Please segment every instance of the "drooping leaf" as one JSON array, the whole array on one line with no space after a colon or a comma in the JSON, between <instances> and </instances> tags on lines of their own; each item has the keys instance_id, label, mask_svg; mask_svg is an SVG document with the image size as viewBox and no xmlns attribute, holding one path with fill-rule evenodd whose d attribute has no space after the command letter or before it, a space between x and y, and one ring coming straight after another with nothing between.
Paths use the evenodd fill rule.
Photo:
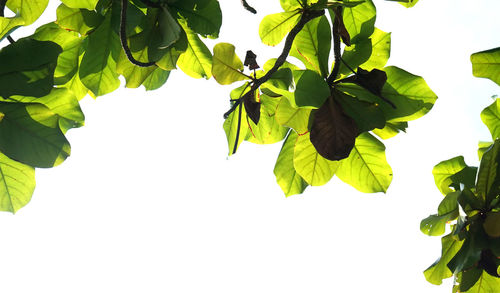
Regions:
<instances>
[{"instance_id":1,"label":"drooping leaf","mask_svg":"<svg viewBox=\"0 0 500 293\"><path fill-rule=\"evenodd\" d=\"M498 97L491 105L484 109L481 113L481 118L483 122L488 128L489 129L492 136L493 140L500 138L500 100Z\"/></svg>"},{"instance_id":2,"label":"drooping leaf","mask_svg":"<svg viewBox=\"0 0 500 293\"><path fill-rule=\"evenodd\" d=\"M288 11L269 15L265 16L262 20L259 27L259 35L263 43L270 46L274 46L280 43L283 39L298 22L301 14L296 11Z\"/></svg>"},{"instance_id":3,"label":"drooping leaf","mask_svg":"<svg viewBox=\"0 0 500 293\"><path fill-rule=\"evenodd\" d=\"M99 96L107 94L117 89L120 84L116 70L116 64L121 48L119 38L112 26L111 21L111 15L109 12L102 24L91 34L87 37L88 43L79 68L79 77L82 82L95 96Z\"/></svg>"},{"instance_id":4,"label":"drooping leaf","mask_svg":"<svg viewBox=\"0 0 500 293\"><path fill-rule=\"evenodd\" d=\"M0 152L0 211L6 211L14 213L27 204L31 199L35 186L35 172L34 168L11 159Z\"/></svg>"},{"instance_id":5,"label":"drooping leaf","mask_svg":"<svg viewBox=\"0 0 500 293\"><path fill-rule=\"evenodd\" d=\"M53 77L57 59L62 50L60 46L53 42L47 41L41 41L25 38L27 39L21 39L16 42L5 47L0 50L0 96L7 97L14 95L42 96L49 93L53 86ZM32 53L37 51L37 55Z\"/></svg>"},{"instance_id":6,"label":"drooping leaf","mask_svg":"<svg viewBox=\"0 0 500 293\"><path fill-rule=\"evenodd\" d=\"M365 2L359 5L352 7L345 7L343 13L343 21L346 28L350 36L351 42L353 44L357 43L363 39L366 39L371 36L374 31L374 27L376 16L376 10L371 0L366 0ZM357 2L355 1L349 0L343 2Z\"/></svg>"},{"instance_id":7,"label":"drooping leaf","mask_svg":"<svg viewBox=\"0 0 500 293\"><path fill-rule=\"evenodd\" d=\"M426 114L432 108L437 97L434 93L428 86L423 78L412 74L396 67L391 66L383 69L387 76L387 80L381 92L381 95L395 104L396 109L376 96L370 93L366 90L354 84L343 83L338 85L337 88L345 92L362 100L378 103L388 122L394 123L397 122L404 122L416 119Z\"/></svg>"},{"instance_id":8,"label":"drooping leaf","mask_svg":"<svg viewBox=\"0 0 500 293\"><path fill-rule=\"evenodd\" d=\"M255 90L253 95L245 96L243 100L243 104L247 115L253 123L258 124L260 120L261 112L261 104L259 96L259 91Z\"/></svg>"},{"instance_id":9,"label":"drooping leaf","mask_svg":"<svg viewBox=\"0 0 500 293\"><path fill-rule=\"evenodd\" d=\"M434 178L435 183L437 187L443 195L445 195L453 191L450 187L453 182L452 176L458 173L464 169L468 167L464 160L464 156L459 156L448 160L443 161L438 164L434 167L432 171Z\"/></svg>"},{"instance_id":10,"label":"drooping leaf","mask_svg":"<svg viewBox=\"0 0 500 293\"><path fill-rule=\"evenodd\" d=\"M318 186L326 184L334 175L339 165L339 162L327 160L317 152L310 140L310 134L306 132L306 134L299 136L295 145L293 163L296 171L309 185Z\"/></svg>"},{"instance_id":11,"label":"drooping leaf","mask_svg":"<svg viewBox=\"0 0 500 293\"><path fill-rule=\"evenodd\" d=\"M32 103L28 104L22 103L0 102L0 112L5 114L0 125L0 151L9 157L15 160L34 167L48 168L62 163L70 154L70 146L68 142L59 127L58 116L42 104L36 103Z\"/></svg>"},{"instance_id":12,"label":"drooping leaf","mask_svg":"<svg viewBox=\"0 0 500 293\"><path fill-rule=\"evenodd\" d=\"M318 153L325 158L332 161L341 160L348 157L354 146L356 137L359 134L357 125L353 119L345 114L341 107L334 97L330 97L317 111L312 112L313 119L312 121L310 137L311 141Z\"/></svg>"},{"instance_id":13,"label":"drooping leaf","mask_svg":"<svg viewBox=\"0 0 500 293\"><path fill-rule=\"evenodd\" d=\"M62 3L71 8L81 8L89 10L94 10L99 0L61 0Z\"/></svg>"},{"instance_id":14,"label":"drooping leaf","mask_svg":"<svg viewBox=\"0 0 500 293\"><path fill-rule=\"evenodd\" d=\"M439 206L437 215L431 215L425 219L421 221L420 226L420 230L425 234L431 236L438 236L444 234L445 230L446 223L457 218L459 214L458 209L458 197L460 194L459 190L448 194L446 196L441 202Z\"/></svg>"},{"instance_id":15,"label":"drooping leaf","mask_svg":"<svg viewBox=\"0 0 500 293\"><path fill-rule=\"evenodd\" d=\"M461 247L463 242L456 239L451 233L441 238L442 247L442 251L441 256L437 261L424 271L424 275L427 281L434 285L438 285L442 284L442 280L451 277L453 274L446 265L455 255L459 251Z\"/></svg>"},{"instance_id":16,"label":"drooping leaf","mask_svg":"<svg viewBox=\"0 0 500 293\"><path fill-rule=\"evenodd\" d=\"M96 12L89 10L85 9L71 8L63 4L61 4L57 9L57 19L56 23L63 29L77 32L82 35L86 35L90 31L94 29L101 24L104 19L104 17Z\"/></svg>"},{"instance_id":17,"label":"drooping leaf","mask_svg":"<svg viewBox=\"0 0 500 293\"><path fill-rule=\"evenodd\" d=\"M310 70L298 70L293 72L294 80L296 84L294 95L294 101L297 106L301 107L305 107L320 108L328 98L330 94L330 90L328 85L324 79L317 72Z\"/></svg>"},{"instance_id":18,"label":"drooping leaf","mask_svg":"<svg viewBox=\"0 0 500 293\"><path fill-rule=\"evenodd\" d=\"M290 53L290 55L300 60L305 65L307 69L313 70L319 73L322 77L327 77L329 73L328 66L328 61L331 45L331 29L326 17L322 16L309 21L297 35L294 40Z\"/></svg>"},{"instance_id":19,"label":"drooping leaf","mask_svg":"<svg viewBox=\"0 0 500 293\"><path fill-rule=\"evenodd\" d=\"M229 155L232 155L236 153L237 149L246 136L249 130L245 108L241 102L237 107L228 117L224 122L223 127L225 132L228 143L229 151ZM235 89L231 93L231 99L236 100L242 97L250 88L249 84L245 84Z\"/></svg>"},{"instance_id":20,"label":"drooping leaf","mask_svg":"<svg viewBox=\"0 0 500 293\"><path fill-rule=\"evenodd\" d=\"M365 193L386 192L392 180L393 175L392 170L386 159L385 152L385 145L368 133L366 132L359 135L356 139L355 145L348 158L341 161L337 174L340 179L360 191Z\"/></svg>"},{"instance_id":21,"label":"drooping leaf","mask_svg":"<svg viewBox=\"0 0 500 293\"><path fill-rule=\"evenodd\" d=\"M230 84L234 82L248 79L248 77L242 73L243 69L243 64L235 53L235 49L234 45L227 43L219 43L214 46L213 53L212 75L219 84L225 85Z\"/></svg>"},{"instance_id":22,"label":"drooping leaf","mask_svg":"<svg viewBox=\"0 0 500 293\"><path fill-rule=\"evenodd\" d=\"M275 118L276 111L279 103L280 99L270 97L266 95L260 95L259 99L260 101L259 106L260 104L260 118L257 124L251 120L249 122L249 132L248 141L260 144L270 144L278 142L284 139L288 131L288 128L284 127L279 124ZM247 113L248 114L247 107L246 109Z\"/></svg>"},{"instance_id":23,"label":"drooping leaf","mask_svg":"<svg viewBox=\"0 0 500 293\"><path fill-rule=\"evenodd\" d=\"M42 14L48 4L49 0L39 0L35 1L19 0L10 0L5 4L9 9L21 17L24 21L24 25L29 25L35 22Z\"/></svg>"},{"instance_id":24,"label":"drooping leaf","mask_svg":"<svg viewBox=\"0 0 500 293\"><path fill-rule=\"evenodd\" d=\"M487 78L491 80L500 85L500 47L476 53L471 55L472 68L474 76L479 77Z\"/></svg>"},{"instance_id":25,"label":"drooping leaf","mask_svg":"<svg viewBox=\"0 0 500 293\"><path fill-rule=\"evenodd\" d=\"M188 27L196 33L205 37L218 38L219 32L222 22L222 15L218 1L214 0L209 0L201 5L193 5L188 1L177 1L171 5L173 10L181 16L186 22Z\"/></svg>"},{"instance_id":26,"label":"drooping leaf","mask_svg":"<svg viewBox=\"0 0 500 293\"><path fill-rule=\"evenodd\" d=\"M188 28L185 24L181 22L180 24L186 33L188 42L186 51L181 54L177 60L177 64L182 71L188 75L194 78L204 78L208 79L211 77L212 61L212 55L209 50L206 46L200 39L197 34Z\"/></svg>"},{"instance_id":27,"label":"drooping leaf","mask_svg":"<svg viewBox=\"0 0 500 293\"><path fill-rule=\"evenodd\" d=\"M298 136L294 131L290 131L283 145L279 155L277 159L276 164L274 168L274 173L276 177L277 182L287 197L293 195L297 194L301 194L305 190L308 185L306 181L297 173L294 167L294 149Z\"/></svg>"},{"instance_id":28,"label":"drooping leaf","mask_svg":"<svg viewBox=\"0 0 500 293\"><path fill-rule=\"evenodd\" d=\"M500 141L498 138L486 153L485 151L482 157L477 177L476 190L478 195L488 206L491 201L500 194Z\"/></svg>"},{"instance_id":29,"label":"drooping leaf","mask_svg":"<svg viewBox=\"0 0 500 293\"><path fill-rule=\"evenodd\" d=\"M301 108L293 107L290 103L287 98L282 98L279 103L275 114L275 118L278 123L283 126L289 127L295 130L297 134L302 135L308 132L308 127L311 109L305 108Z\"/></svg>"}]
</instances>

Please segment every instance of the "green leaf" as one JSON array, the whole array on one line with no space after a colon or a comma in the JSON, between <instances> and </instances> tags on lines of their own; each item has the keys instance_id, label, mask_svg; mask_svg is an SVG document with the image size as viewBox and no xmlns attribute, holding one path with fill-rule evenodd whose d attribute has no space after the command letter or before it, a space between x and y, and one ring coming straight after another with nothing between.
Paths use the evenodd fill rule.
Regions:
<instances>
[{"instance_id":1,"label":"green leaf","mask_svg":"<svg viewBox=\"0 0 500 293\"><path fill-rule=\"evenodd\" d=\"M374 31L374 27L376 16L376 10L371 0L368 0L363 3L354 7L345 7L343 13L343 18L344 24L350 36L351 42L353 44L357 43L363 39L366 39L371 36ZM348 0L343 2L358 2L356 1Z\"/></svg>"},{"instance_id":2,"label":"green leaf","mask_svg":"<svg viewBox=\"0 0 500 293\"><path fill-rule=\"evenodd\" d=\"M481 113L481 118L483 122L488 128L489 129L492 136L493 140L500 138L500 98L497 98L491 105L484 109Z\"/></svg>"},{"instance_id":3,"label":"green leaf","mask_svg":"<svg viewBox=\"0 0 500 293\"><path fill-rule=\"evenodd\" d=\"M351 44L351 46L346 46L342 54L342 60L349 65L349 67L355 70L362 64L368 60L372 54L372 43L370 39L362 39L355 44ZM339 72L341 76L347 76L353 74L353 73L342 61Z\"/></svg>"},{"instance_id":4,"label":"green leaf","mask_svg":"<svg viewBox=\"0 0 500 293\"><path fill-rule=\"evenodd\" d=\"M166 48L170 46L174 43L180 38L181 34L181 28L177 22L172 16L166 7L162 5L158 17L159 30L161 37L161 41L159 45L158 43L160 49Z\"/></svg>"},{"instance_id":5,"label":"green leaf","mask_svg":"<svg viewBox=\"0 0 500 293\"><path fill-rule=\"evenodd\" d=\"M243 69L243 64L242 62L235 53L235 49L234 45L227 43L219 43L214 46L213 53L212 75L219 84L226 85L238 81L249 79L246 75L242 73Z\"/></svg>"},{"instance_id":6,"label":"green leaf","mask_svg":"<svg viewBox=\"0 0 500 293\"><path fill-rule=\"evenodd\" d=\"M0 125L0 151L9 157L15 160L34 167L48 168L62 163L70 154L70 146L68 142L59 127L58 116L45 106L37 103L28 104L22 103L0 102L0 112L5 114Z\"/></svg>"},{"instance_id":7,"label":"green leaf","mask_svg":"<svg viewBox=\"0 0 500 293\"><path fill-rule=\"evenodd\" d=\"M438 236L444 234L445 230L446 223L455 219L459 216L458 205L458 197L461 193L458 191L447 194L446 196L441 202L439 206L437 215L432 215L421 221L420 226L420 230L425 234L431 236Z\"/></svg>"},{"instance_id":8,"label":"green leaf","mask_svg":"<svg viewBox=\"0 0 500 293\"><path fill-rule=\"evenodd\" d=\"M483 271L483 272L473 287L468 290L463 292L464 293L499 293L500 291L500 278L494 277L490 275L485 271Z\"/></svg>"},{"instance_id":9,"label":"green leaf","mask_svg":"<svg viewBox=\"0 0 500 293\"><path fill-rule=\"evenodd\" d=\"M327 77L329 73L328 62L331 46L331 29L326 16L321 16L323 17L316 18L308 22L300 32L299 32L294 40L290 53L290 55L297 58L305 65L307 69L313 70L319 73L322 77Z\"/></svg>"},{"instance_id":10,"label":"green leaf","mask_svg":"<svg viewBox=\"0 0 500 293\"><path fill-rule=\"evenodd\" d=\"M442 246L442 250L441 257L437 261L424 271L424 275L427 281L435 285L441 285L443 279L451 277L453 274L447 266L448 262L453 258L460 249L462 245L462 241L459 241L450 234L441 239Z\"/></svg>"},{"instance_id":11,"label":"green leaf","mask_svg":"<svg viewBox=\"0 0 500 293\"><path fill-rule=\"evenodd\" d=\"M418 1L419 0L384 0L387 1L398 2L402 5L408 8L410 8L414 6L415 6Z\"/></svg>"},{"instance_id":12,"label":"green leaf","mask_svg":"<svg viewBox=\"0 0 500 293\"><path fill-rule=\"evenodd\" d=\"M472 68L474 76L479 77L488 78L496 83L500 86L500 47L476 53L471 55Z\"/></svg>"},{"instance_id":13,"label":"green leaf","mask_svg":"<svg viewBox=\"0 0 500 293\"><path fill-rule=\"evenodd\" d=\"M470 269L480 260L481 254L481 247L477 245L480 239L476 239L477 233L465 239L463 244L459 251L455 255L448 263L447 266L455 275L462 271Z\"/></svg>"},{"instance_id":14,"label":"green leaf","mask_svg":"<svg viewBox=\"0 0 500 293\"><path fill-rule=\"evenodd\" d=\"M57 17L56 23L62 28L66 30L74 31L80 33L81 35L85 35L95 28L101 24L104 19L104 17L96 12L85 9L71 8L63 4L60 4L56 11Z\"/></svg>"},{"instance_id":15,"label":"green leaf","mask_svg":"<svg viewBox=\"0 0 500 293\"><path fill-rule=\"evenodd\" d=\"M276 162L274 169L274 173L276 177L277 182L287 197L292 195L299 194L303 193L308 185L306 181L297 173L294 167L294 151L295 143L298 139L298 135L294 131L290 131L282 147Z\"/></svg>"},{"instance_id":16,"label":"green leaf","mask_svg":"<svg viewBox=\"0 0 500 293\"><path fill-rule=\"evenodd\" d=\"M83 8L89 10L94 10L99 0L61 0L65 5L71 8Z\"/></svg>"},{"instance_id":17,"label":"green leaf","mask_svg":"<svg viewBox=\"0 0 500 293\"><path fill-rule=\"evenodd\" d=\"M478 159L481 160L484 153L490 148L493 143L494 142L487 142L481 141L479 142L478 143Z\"/></svg>"},{"instance_id":18,"label":"green leaf","mask_svg":"<svg viewBox=\"0 0 500 293\"><path fill-rule=\"evenodd\" d=\"M35 22L42 14L48 4L49 0L39 0L35 1L23 0L8 0L6 6L17 15L19 15L24 21L24 25L29 25Z\"/></svg>"},{"instance_id":19,"label":"green leaf","mask_svg":"<svg viewBox=\"0 0 500 293\"><path fill-rule=\"evenodd\" d=\"M379 137L385 140L393 137L402 131L404 132L405 130L408 126L407 122L397 122L393 123L389 122L386 122L385 127L382 129L373 129L373 133L377 135Z\"/></svg>"},{"instance_id":20,"label":"green leaf","mask_svg":"<svg viewBox=\"0 0 500 293\"><path fill-rule=\"evenodd\" d=\"M116 61L118 58L121 47L119 39L111 24L111 14L108 13L103 23L91 34L87 37L88 43L79 68L79 76L82 82L95 96L99 96L107 94L117 89L120 84L116 70Z\"/></svg>"},{"instance_id":21,"label":"green leaf","mask_svg":"<svg viewBox=\"0 0 500 293\"><path fill-rule=\"evenodd\" d=\"M58 56L62 51L60 46L53 42L28 39L21 39L16 42L5 47L0 50L0 64L3 64L0 68L0 91L3 97L8 97L12 95L19 95L42 96L48 94L53 86L53 76ZM37 55L32 53L37 51Z\"/></svg>"},{"instance_id":22,"label":"green leaf","mask_svg":"<svg viewBox=\"0 0 500 293\"><path fill-rule=\"evenodd\" d=\"M27 204L31 199L35 186L35 172L34 168L13 160L1 153L0 154L0 211L8 211L14 213Z\"/></svg>"},{"instance_id":23,"label":"green leaf","mask_svg":"<svg viewBox=\"0 0 500 293\"><path fill-rule=\"evenodd\" d=\"M229 149L229 156L235 154L240 144L244 139L247 135L249 129L247 121L247 115L243 103L240 103L237 107L228 117L224 122L223 127L224 131L225 131ZM247 83L235 89L231 93L231 100L235 100L238 99L246 93L250 88L249 84Z\"/></svg>"},{"instance_id":24,"label":"green leaf","mask_svg":"<svg viewBox=\"0 0 500 293\"><path fill-rule=\"evenodd\" d=\"M167 80L170 74L170 71L167 71L160 68L156 68L145 80L142 84L147 91L154 90L155 90L161 87Z\"/></svg>"},{"instance_id":25,"label":"green leaf","mask_svg":"<svg viewBox=\"0 0 500 293\"><path fill-rule=\"evenodd\" d=\"M295 10L302 7L303 3L302 5L301 0L280 0L281 7L282 7L284 11L290 11Z\"/></svg>"},{"instance_id":26,"label":"green leaf","mask_svg":"<svg viewBox=\"0 0 500 293\"><path fill-rule=\"evenodd\" d=\"M328 85L324 79L316 72L311 70L298 70L293 72L294 80L296 84L294 95L295 104L300 107L320 108L328 97L330 96L330 89Z\"/></svg>"},{"instance_id":27,"label":"green leaf","mask_svg":"<svg viewBox=\"0 0 500 293\"><path fill-rule=\"evenodd\" d=\"M292 128L300 135L302 135L308 132L308 127L311 109L294 107L291 105L287 98L282 98L279 103L276 110L275 117L276 120L280 125Z\"/></svg>"},{"instance_id":28,"label":"green leaf","mask_svg":"<svg viewBox=\"0 0 500 293\"><path fill-rule=\"evenodd\" d=\"M177 61L177 64L181 70L189 76L196 78L204 78L208 79L211 77L212 59L212 55L209 50L206 46L200 39L196 33L189 29L186 25L181 22L181 25L186 32L188 44L187 45L187 50L180 55Z\"/></svg>"},{"instance_id":29,"label":"green leaf","mask_svg":"<svg viewBox=\"0 0 500 293\"><path fill-rule=\"evenodd\" d=\"M496 238L500 237L500 212L488 212L485 220L483 224L483 227L487 235L491 237Z\"/></svg>"},{"instance_id":30,"label":"green leaf","mask_svg":"<svg viewBox=\"0 0 500 293\"><path fill-rule=\"evenodd\" d=\"M126 88L136 88L143 84L143 83L153 72L158 67L154 65L153 66L143 67L137 66L131 63L128 59L123 50L122 50L119 57L118 61L116 65L116 72L124 76L126 81ZM147 55L147 50L140 51L145 55Z\"/></svg>"},{"instance_id":31,"label":"green leaf","mask_svg":"<svg viewBox=\"0 0 500 293\"><path fill-rule=\"evenodd\" d=\"M394 108L376 96L370 93L366 90L357 85L344 83L340 84L337 88L360 99L379 104L381 109L384 113L387 121L392 123L399 122L404 122L416 119L428 113L433 106L437 98L433 91L428 86L423 78L407 72L399 68L390 66L383 69L387 75L387 80L381 92L382 96L388 99L395 104L396 108Z\"/></svg>"},{"instance_id":32,"label":"green leaf","mask_svg":"<svg viewBox=\"0 0 500 293\"><path fill-rule=\"evenodd\" d=\"M278 98L273 98L266 95L260 95L259 99L261 104L260 111L260 118L257 125L250 119L248 119L249 131L247 136L247 140L254 143L261 144L270 144L278 142L284 139L289 129L280 125L275 119L275 115L280 99Z\"/></svg>"},{"instance_id":33,"label":"green leaf","mask_svg":"<svg viewBox=\"0 0 500 293\"><path fill-rule=\"evenodd\" d=\"M336 92L338 93L335 97L341 106L344 112L355 121L358 128L359 133L370 131L376 128L382 129L385 125L386 121L383 113L380 109L378 105L360 100L356 98L341 92Z\"/></svg>"},{"instance_id":34,"label":"green leaf","mask_svg":"<svg viewBox=\"0 0 500 293\"><path fill-rule=\"evenodd\" d=\"M370 38L372 46L372 51L371 55L367 61L361 64L362 68L369 71L375 68L382 69L386 64L390 56L391 44L391 33L387 33L376 28Z\"/></svg>"},{"instance_id":35,"label":"green leaf","mask_svg":"<svg viewBox=\"0 0 500 293\"><path fill-rule=\"evenodd\" d=\"M222 22L222 15L218 1L214 0L209 0L203 5L193 5L188 1L178 1L172 4L172 8L185 20L188 27L196 33L205 37L218 38L219 32Z\"/></svg>"},{"instance_id":36,"label":"green leaf","mask_svg":"<svg viewBox=\"0 0 500 293\"><path fill-rule=\"evenodd\" d=\"M342 160L336 175L343 181L349 184L358 190L365 193L386 192L392 180L392 170L386 159L385 152L385 145L370 134L365 132L359 135L356 140L355 145L348 158Z\"/></svg>"},{"instance_id":37,"label":"green leaf","mask_svg":"<svg viewBox=\"0 0 500 293\"><path fill-rule=\"evenodd\" d=\"M296 11L288 11L290 12L285 12L268 15L264 17L260 24L259 29L259 35L263 43L270 46L274 46L280 43L283 39L298 22L301 14Z\"/></svg>"},{"instance_id":38,"label":"green leaf","mask_svg":"<svg viewBox=\"0 0 500 293\"><path fill-rule=\"evenodd\" d=\"M458 156L451 159L443 161L438 164L434 167L432 172L434 177L435 184L442 194L445 195L453 191L455 191L449 187L455 182L452 180L452 176L458 173L467 167L468 167L464 160L464 156Z\"/></svg>"},{"instance_id":39,"label":"green leaf","mask_svg":"<svg viewBox=\"0 0 500 293\"><path fill-rule=\"evenodd\" d=\"M326 184L334 175L339 165L339 161L330 161L322 157L316 150L310 141L310 134L306 132L306 134L299 136L295 145L293 163L296 171L309 185L318 186Z\"/></svg>"},{"instance_id":40,"label":"green leaf","mask_svg":"<svg viewBox=\"0 0 500 293\"><path fill-rule=\"evenodd\" d=\"M491 201L500 194L500 141L498 138L487 152L483 154L480 165L477 178L476 189L478 195L488 206Z\"/></svg>"},{"instance_id":41,"label":"green leaf","mask_svg":"<svg viewBox=\"0 0 500 293\"><path fill-rule=\"evenodd\" d=\"M14 17L0 17L0 41L2 40L11 33L19 27L25 24L25 22L20 16L16 16Z\"/></svg>"}]
</instances>

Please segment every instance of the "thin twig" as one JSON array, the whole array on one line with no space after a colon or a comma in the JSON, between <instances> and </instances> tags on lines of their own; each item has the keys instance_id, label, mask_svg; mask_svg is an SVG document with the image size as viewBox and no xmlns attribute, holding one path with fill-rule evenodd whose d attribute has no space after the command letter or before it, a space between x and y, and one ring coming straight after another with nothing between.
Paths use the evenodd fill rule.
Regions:
<instances>
[{"instance_id":1,"label":"thin twig","mask_svg":"<svg viewBox=\"0 0 500 293\"><path fill-rule=\"evenodd\" d=\"M286 37L284 46L282 52L278 57L273 67L262 77L258 79L254 80L251 89L246 93L236 102L233 105L224 115L225 120L232 113L241 102L243 100L250 98L250 95L264 83L269 80L274 73L283 65L287 58L291 49L294 40L296 36L309 21L317 17L324 15L324 10L313 10L311 11L304 11L299 21L292 29Z\"/></svg>"},{"instance_id":2,"label":"thin twig","mask_svg":"<svg viewBox=\"0 0 500 293\"><path fill-rule=\"evenodd\" d=\"M121 3L120 27L119 36L120 34L120 41L123 49L129 61L133 64L140 67L149 67L155 65L155 62L143 62L139 61L134 58L130 49L128 46L127 42L126 33L126 22L127 12L128 0L122 0Z\"/></svg>"},{"instance_id":3,"label":"thin twig","mask_svg":"<svg viewBox=\"0 0 500 293\"><path fill-rule=\"evenodd\" d=\"M258 13L257 12L254 8L249 5L246 0L241 0L241 2L244 8L250 12L254 14Z\"/></svg>"}]
</instances>

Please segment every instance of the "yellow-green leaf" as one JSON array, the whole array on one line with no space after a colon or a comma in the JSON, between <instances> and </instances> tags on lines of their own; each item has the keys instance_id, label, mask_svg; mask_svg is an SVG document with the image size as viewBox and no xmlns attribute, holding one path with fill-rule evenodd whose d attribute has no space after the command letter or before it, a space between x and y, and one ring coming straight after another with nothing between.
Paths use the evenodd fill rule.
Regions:
<instances>
[{"instance_id":1,"label":"yellow-green leaf","mask_svg":"<svg viewBox=\"0 0 500 293\"><path fill-rule=\"evenodd\" d=\"M234 45L227 43L219 43L214 46L213 55L212 74L215 80L220 84L225 85L230 84L234 82L248 79L248 77L242 73L243 69L243 63L235 53L235 49Z\"/></svg>"}]
</instances>

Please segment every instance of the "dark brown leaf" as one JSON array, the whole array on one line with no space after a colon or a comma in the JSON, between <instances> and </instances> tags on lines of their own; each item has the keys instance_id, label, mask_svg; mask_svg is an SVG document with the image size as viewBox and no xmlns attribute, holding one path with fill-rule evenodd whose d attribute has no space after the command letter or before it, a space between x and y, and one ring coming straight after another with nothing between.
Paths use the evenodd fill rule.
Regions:
<instances>
[{"instance_id":1,"label":"dark brown leaf","mask_svg":"<svg viewBox=\"0 0 500 293\"><path fill-rule=\"evenodd\" d=\"M252 70L260 68L258 64L257 63L256 58L257 56L250 50L249 49L246 53L245 59L244 61L244 65L249 67L250 70Z\"/></svg>"},{"instance_id":2,"label":"dark brown leaf","mask_svg":"<svg viewBox=\"0 0 500 293\"><path fill-rule=\"evenodd\" d=\"M395 104L386 98L382 94L382 90L387 80L387 75L384 71L376 69L372 69L370 72L359 67L358 66L357 73L354 75L346 78L340 81L345 82L354 83L364 88L373 94L377 96L386 102L394 108L396 108Z\"/></svg>"},{"instance_id":3,"label":"dark brown leaf","mask_svg":"<svg viewBox=\"0 0 500 293\"><path fill-rule=\"evenodd\" d=\"M255 95L249 95L245 97L244 101L245 111L246 111L249 118L257 125L260 119L260 114L261 104L255 100Z\"/></svg>"},{"instance_id":4,"label":"dark brown leaf","mask_svg":"<svg viewBox=\"0 0 500 293\"><path fill-rule=\"evenodd\" d=\"M355 143L355 140L358 134L358 128L354 120L345 114L340 106L333 97L329 97L321 107L311 115L314 115L310 135L310 139L316 150L320 155L329 160L341 160L348 157Z\"/></svg>"}]
</instances>

